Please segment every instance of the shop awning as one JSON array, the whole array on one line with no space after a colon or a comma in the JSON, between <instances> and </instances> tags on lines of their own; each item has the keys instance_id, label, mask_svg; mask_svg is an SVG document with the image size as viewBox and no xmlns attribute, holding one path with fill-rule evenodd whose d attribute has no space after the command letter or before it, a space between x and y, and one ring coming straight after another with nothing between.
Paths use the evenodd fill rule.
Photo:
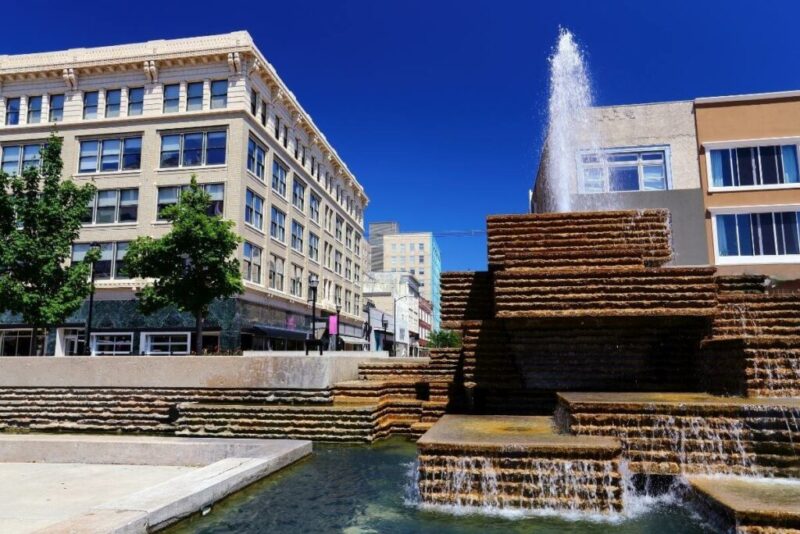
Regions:
<instances>
[{"instance_id":1,"label":"shop awning","mask_svg":"<svg viewBox=\"0 0 800 534\"><path fill-rule=\"evenodd\" d=\"M270 337L294 340L305 340L309 337L309 333L302 331L276 327L260 323L257 323L253 325L256 330Z\"/></svg>"},{"instance_id":2,"label":"shop awning","mask_svg":"<svg viewBox=\"0 0 800 534\"><path fill-rule=\"evenodd\" d=\"M363 346L369 345L369 341L365 339L359 338L353 336L341 335L340 337L343 343L353 345L365 345Z\"/></svg>"}]
</instances>

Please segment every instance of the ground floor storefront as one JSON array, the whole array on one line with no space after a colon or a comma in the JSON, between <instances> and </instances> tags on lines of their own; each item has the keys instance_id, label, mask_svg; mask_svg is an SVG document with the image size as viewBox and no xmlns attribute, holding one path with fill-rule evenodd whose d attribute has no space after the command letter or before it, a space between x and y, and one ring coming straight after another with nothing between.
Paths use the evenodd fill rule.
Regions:
<instances>
[{"instance_id":1,"label":"ground floor storefront","mask_svg":"<svg viewBox=\"0 0 800 534\"><path fill-rule=\"evenodd\" d=\"M44 354L59 356L81 355L89 353L96 355L182 355L193 353L195 321L191 315L174 309L166 308L150 315L144 315L138 310L136 299L121 300L94 300L88 350L86 346L88 302L62 324L38 332L38 345L45 347ZM257 303L236 298L214 301L204 322L203 352L211 354L235 354L245 350L303 350L311 336L311 315L301 309L289 309L270 303ZM33 329L19 318L8 313L0 313L0 356L25 356L34 354ZM348 350L360 350L369 346L360 342L363 337L363 325L339 318L338 333L343 342L348 341ZM316 337L325 349L333 348L337 332L331 329L328 314L317 311Z\"/></svg>"}]
</instances>

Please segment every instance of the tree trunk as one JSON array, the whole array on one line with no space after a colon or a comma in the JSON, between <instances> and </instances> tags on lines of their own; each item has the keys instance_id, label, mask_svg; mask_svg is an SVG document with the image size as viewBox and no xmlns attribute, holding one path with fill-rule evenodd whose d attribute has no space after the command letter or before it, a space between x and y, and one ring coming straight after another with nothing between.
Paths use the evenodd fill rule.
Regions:
<instances>
[{"instance_id":1,"label":"tree trunk","mask_svg":"<svg viewBox=\"0 0 800 534\"><path fill-rule=\"evenodd\" d=\"M203 344L203 313L198 311L195 315L196 324L195 325L195 352L198 356L202 354Z\"/></svg>"}]
</instances>

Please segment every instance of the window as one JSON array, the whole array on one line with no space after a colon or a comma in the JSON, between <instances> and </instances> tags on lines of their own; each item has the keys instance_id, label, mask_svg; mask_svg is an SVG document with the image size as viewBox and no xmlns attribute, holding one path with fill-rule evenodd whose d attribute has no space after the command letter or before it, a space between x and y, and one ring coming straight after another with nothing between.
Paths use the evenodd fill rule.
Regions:
<instances>
[{"instance_id":1,"label":"window","mask_svg":"<svg viewBox=\"0 0 800 534\"><path fill-rule=\"evenodd\" d=\"M245 241L244 246L242 269L242 273L243 279L257 284L261 284L262 248Z\"/></svg>"},{"instance_id":2,"label":"window","mask_svg":"<svg viewBox=\"0 0 800 534\"><path fill-rule=\"evenodd\" d=\"M269 284L270 288L280 291L283 291L284 279L284 268L285 260L271 253L270 258Z\"/></svg>"},{"instance_id":3,"label":"window","mask_svg":"<svg viewBox=\"0 0 800 534\"><path fill-rule=\"evenodd\" d=\"M353 240L353 227L348 224L346 227L346 232L345 234L346 238L345 240L346 246L348 250L352 250Z\"/></svg>"},{"instance_id":4,"label":"window","mask_svg":"<svg viewBox=\"0 0 800 534\"><path fill-rule=\"evenodd\" d=\"M260 112L260 119L262 126L266 127L267 123L267 106L266 102L261 101Z\"/></svg>"},{"instance_id":5,"label":"window","mask_svg":"<svg viewBox=\"0 0 800 534\"><path fill-rule=\"evenodd\" d=\"M319 237L313 233L309 232L309 240L308 255L310 259L319 262Z\"/></svg>"},{"instance_id":6,"label":"window","mask_svg":"<svg viewBox=\"0 0 800 534\"><path fill-rule=\"evenodd\" d=\"M420 255L418 258L418 260L419 264L423 264L424 262L424 256Z\"/></svg>"},{"instance_id":7,"label":"window","mask_svg":"<svg viewBox=\"0 0 800 534\"><path fill-rule=\"evenodd\" d=\"M312 193L310 196L310 217L312 221L319 223L319 216L320 198Z\"/></svg>"},{"instance_id":8,"label":"window","mask_svg":"<svg viewBox=\"0 0 800 534\"><path fill-rule=\"evenodd\" d=\"M800 184L800 175L798 171L798 162L797 145L792 144L710 150L711 178L713 188L729 188L774 186L788 184Z\"/></svg>"},{"instance_id":9,"label":"window","mask_svg":"<svg viewBox=\"0 0 800 534\"><path fill-rule=\"evenodd\" d=\"M2 170L9 175L17 175L21 174L23 170L30 167L34 167L38 168L40 166L41 158L40 154L43 144L38 144L16 145L4 145L2 148Z\"/></svg>"},{"instance_id":10,"label":"window","mask_svg":"<svg viewBox=\"0 0 800 534\"><path fill-rule=\"evenodd\" d=\"M99 243L100 253L100 259L94 263L95 278L99 280L118 279L127 279L128 277L124 270L124 257L128 249L128 242L107 242L103 243ZM90 243L75 243L72 248L72 254L71 259L73 263L83 261L90 247Z\"/></svg>"},{"instance_id":11,"label":"window","mask_svg":"<svg viewBox=\"0 0 800 534\"><path fill-rule=\"evenodd\" d=\"M327 206L325 206L325 228L329 233L332 231L333 219L333 210Z\"/></svg>"},{"instance_id":12,"label":"window","mask_svg":"<svg viewBox=\"0 0 800 534\"><path fill-rule=\"evenodd\" d=\"M344 222L342 218L337 215L336 218L335 236L337 240L337 241L341 242L342 241L343 233L343 226Z\"/></svg>"},{"instance_id":13,"label":"window","mask_svg":"<svg viewBox=\"0 0 800 534\"><path fill-rule=\"evenodd\" d=\"M180 85L178 84L163 85L163 112L168 113L179 112L180 89Z\"/></svg>"},{"instance_id":14,"label":"window","mask_svg":"<svg viewBox=\"0 0 800 534\"><path fill-rule=\"evenodd\" d=\"M142 115L143 113L144 88L140 87L128 89L128 110L127 112L128 116L133 116Z\"/></svg>"},{"instance_id":15,"label":"window","mask_svg":"<svg viewBox=\"0 0 800 534\"><path fill-rule=\"evenodd\" d=\"M354 282L360 282L360 278L361 268L358 264L355 265L354 278Z\"/></svg>"},{"instance_id":16,"label":"window","mask_svg":"<svg viewBox=\"0 0 800 534\"><path fill-rule=\"evenodd\" d=\"M285 242L285 213L272 206L271 215L271 223L270 236L281 242Z\"/></svg>"},{"instance_id":17,"label":"window","mask_svg":"<svg viewBox=\"0 0 800 534\"><path fill-rule=\"evenodd\" d=\"M187 111L203 110L203 82L192 82L187 84L186 112Z\"/></svg>"},{"instance_id":18,"label":"window","mask_svg":"<svg viewBox=\"0 0 800 534\"><path fill-rule=\"evenodd\" d=\"M312 156L311 159L311 175L313 176L315 175L316 167L316 160L315 156Z\"/></svg>"},{"instance_id":19,"label":"window","mask_svg":"<svg viewBox=\"0 0 800 534\"><path fill-rule=\"evenodd\" d=\"M342 287L338 285L335 285L335 298L334 300L336 305L341 305L342 301L342 294L341 296L342 291Z\"/></svg>"},{"instance_id":20,"label":"window","mask_svg":"<svg viewBox=\"0 0 800 534\"><path fill-rule=\"evenodd\" d=\"M257 91L253 89L252 91L251 89L250 108L251 114L255 116L257 114L259 101L259 96Z\"/></svg>"},{"instance_id":21,"label":"window","mask_svg":"<svg viewBox=\"0 0 800 534\"><path fill-rule=\"evenodd\" d=\"M5 125L15 125L19 124L20 102L20 98L19 97L15 98L10 98L6 99L6 116Z\"/></svg>"},{"instance_id":22,"label":"window","mask_svg":"<svg viewBox=\"0 0 800 534\"><path fill-rule=\"evenodd\" d=\"M293 194L292 201L293 205L301 211L305 210L304 209L305 195L305 189L306 187L304 183L298 179L296 175L293 178Z\"/></svg>"},{"instance_id":23,"label":"window","mask_svg":"<svg viewBox=\"0 0 800 534\"><path fill-rule=\"evenodd\" d=\"M800 253L800 211L795 209L791 211L724 214L714 215L717 253L722 263L726 263L726 259L736 262L737 258L746 257L758 263L768 257L775 261L788 260L787 256L795 256L791 261L796 262Z\"/></svg>"},{"instance_id":24,"label":"window","mask_svg":"<svg viewBox=\"0 0 800 534\"><path fill-rule=\"evenodd\" d=\"M294 157L295 159L299 159L300 147L300 139L296 137L295 136L294 151Z\"/></svg>"},{"instance_id":25,"label":"window","mask_svg":"<svg viewBox=\"0 0 800 534\"><path fill-rule=\"evenodd\" d=\"M304 227L296 221L292 220L291 247L298 252L302 253L303 251Z\"/></svg>"},{"instance_id":26,"label":"window","mask_svg":"<svg viewBox=\"0 0 800 534\"><path fill-rule=\"evenodd\" d=\"M105 117L108 118L118 117L120 113L121 95L121 89L116 89L114 90L107 90L105 94L106 94L105 110Z\"/></svg>"},{"instance_id":27,"label":"window","mask_svg":"<svg viewBox=\"0 0 800 534\"><path fill-rule=\"evenodd\" d=\"M227 105L228 80L216 80L211 82L211 109L225 108Z\"/></svg>"},{"instance_id":28,"label":"window","mask_svg":"<svg viewBox=\"0 0 800 534\"><path fill-rule=\"evenodd\" d=\"M580 193L594 193L648 190L663 190L668 189L667 169L667 149L647 149L608 151L597 153L587 153L580 156L581 167L580 180Z\"/></svg>"},{"instance_id":29,"label":"window","mask_svg":"<svg viewBox=\"0 0 800 534\"><path fill-rule=\"evenodd\" d=\"M360 309L360 295L356 294L354 296L354 313L358 315L361 310Z\"/></svg>"},{"instance_id":30,"label":"window","mask_svg":"<svg viewBox=\"0 0 800 534\"><path fill-rule=\"evenodd\" d=\"M355 233L355 252L356 256L360 256L361 250L361 242L362 238L360 233Z\"/></svg>"},{"instance_id":31,"label":"window","mask_svg":"<svg viewBox=\"0 0 800 534\"><path fill-rule=\"evenodd\" d=\"M124 333L91 333L91 339L92 355L126 355L132 353L133 333L126 332Z\"/></svg>"},{"instance_id":32,"label":"window","mask_svg":"<svg viewBox=\"0 0 800 534\"><path fill-rule=\"evenodd\" d=\"M245 218L245 222L260 230L263 230L263 205L264 199L249 189L247 189L246 195Z\"/></svg>"},{"instance_id":33,"label":"window","mask_svg":"<svg viewBox=\"0 0 800 534\"><path fill-rule=\"evenodd\" d=\"M345 263L345 277L348 281L352 279L352 261L350 258L346 258Z\"/></svg>"},{"instance_id":34,"label":"window","mask_svg":"<svg viewBox=\"0 0 800 534\"><path fill-rule=\"evenodd\" d=\"M345 290L345 312L348 313L352 313L351 294L352 294L350 290Z\"/></svg>"},{"instance_id":35,"label":"window","mask_svg":"<svg viewBox=\"0 0 800 534\"><path fill-rule=\"evenodd\" d=\"M108 224L134 222L138 219L138 189L112 189L98 191L87 207L87 212L83 222L86 224Z\"/></svg>"},{"instance_id":36,"label":"window","mask_svg":"<svg viewBox=\"0 0 800 534\"><path fill-rule=\"evenodd\" d=\"M275 191L282 197L286 197L286 178L288 170L282 162L276 158L273 161L272 188Z\"/></svg>"},{"instance_id":37,"label":"window","mask_svg":"<svg viewBox=\"0 0 800 534\"><path fill-rule=\"evenodd\" d=\"M247 169L258 177L259 179L263 180L265 167L266 150L258 143L254 139L250 138L248 144L248 150Z\"/></svg>"},{"instance_id":38,"label":"window","mask_svg":"<svg viewBox=\"0 0 800 534\"><path fill-rule=\"evenodd\" d=\"M78 173L115 172L122 170L136 170L140 168L141 160L141 136L121 139L84 140L80 141L79 164Z\"/></svg>"},{"instance_id":39,"label":"window","mask_svg":"<svg viewBox=\"0 0 800 534\"><path fill-rule=\"evenodd\" d=\"M281 125L281 121L280 117L276 115L275 118L275 126L274 135L276 139L276 140L280 141Z\"/></svg>"},{"instance_id":40,"label":"window","mask_svg":"<svg viewBox=\"0 0 800 534\"><path fill-rule=\"evenodd\" d=\"M28 99L27 124L33 124L41 122L42 96L35 96L33 97L29 97Z\"/></svg>"},{"instance_id":41,"label":"window","mask_svg":"<svg viewBox=\"0 0 800 534\"><path fill-rule=\"evenodd\" d=\"M217 165L225 163L226 142L227 133L223 131L213 132L194 132L179 134L161 135L161 168L186 167L208 165Z\"/></svg>"},{"instance_id":42,"label":"window","mask_svg":"<svg viewBox=\"0 0 800 534\"><path fill-rule=\"evenodd\" d=\"M341 275L342 273L342 256L343 258L342 252L338 251L335 251L334 260L334 270L337 274Z\"/></svg>"},{"instance_id":43,"label":"window","mask_svg":"<svg viewBox=\"0 0 800 534\"><path fill-rule=\"evenodd\" d=\"M190 333L143 333L142 352L148 354L189 354Z\"/></svg>"},{"instance_id":44,"label":"window","mask_svg":"<svg viewBox=\"0 0 800 534\"><path fill-rule=\"evenodd\" d=\"M64 104L64 94L56 94L54 95L50 95L49 100L49 122L59 122L63 120Z\"/></svg>"},{"instance_id":45,"label":"window","mask_svg":"<svg viewBox=\"0 0 800 534\"><path fill-rule=\"evenodd\" d=\"M324 244L324 264L326 268L331 269L332 267L333 246L326 242Z\"/></svg>"},{"instance_id":46,"label":"window","mask_svg":"<svg viewBox=\"0 0 800 534\"><path fill-rule=\"evenodd\" d=\"M157 212L157 220L165 220L162 213L165 208L178 202L183 192L189 188L189 185L158 187ZM208 215L217 216L221 216L224 211L224 184L201 184L200 187L211 197L211 203L207 211Z\"/></svg>"},{"instance_id":47,"label":"window","mask_svg":"<svg viewBox=\"0 0 800 534\"><path fill-rule=\"evenodd\" d=\"M292 277L290 281L290 293L295 296L299 297L303 297L303 269L300 265L292 264Z\"/></svg>"},{"instance_id":48,"label":"window","mask_svg":"<svg viewBox=\"0 0 800 534\"><path fill-rule=\"evenodd\" d=\"M89 92L85 92L83 96L83 119L93 119L97 118L98 110L98 105L99 91L91 91Z\"/></svg>"}]
</instances>

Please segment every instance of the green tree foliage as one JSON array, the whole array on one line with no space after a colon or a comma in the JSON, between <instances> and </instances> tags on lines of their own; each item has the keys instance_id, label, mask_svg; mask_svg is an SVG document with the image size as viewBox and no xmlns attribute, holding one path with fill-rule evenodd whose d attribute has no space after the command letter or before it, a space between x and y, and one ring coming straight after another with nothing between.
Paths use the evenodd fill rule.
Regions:
<instances>
[{"instance_id":1,"label":"green tree foliage","mask_svg":"<svg viewBox=\"0 0 800 534\"><path fill-rule=\"evenodd\" d=\"M163 217L172 222L172 231L160 238L140 237L131 243L125 258L126 271L130 276L153 280L138 293L140 309L146 314L170 305L195 316L195 352L199 355L202 351L203 320L213 299L230 297L243 291L239 262L234 255L241 240L232 230L233 222L208 214L208 209L211 203L210 197L197 183L193 174L190 187L181 195L180 202L164 209Z\"/></svg>"},{"instance_id":2,"label":"green tree foliage","mask_svg":"<svg viewBox=\"0 0 800 534\"><path fill-rule=\"evenodd\" d=\"M52 134L41 152L41 166L24 168L21 176L8 176L0 170L0 301L5 309L21 315L24 322L32 325L35 344L33 352L38 355L44 349L38 345L38 335L41 328L60 323L79 308L91 290L89 280L91 263L97 256L90 253L85 260L68 265L72 244L79 236L82 218L96 190L93 185L78 186L70 180L61 181L63 163L61 157L62 140Z\"/></svg>"},{"instance_id":3,"label":"green tree foliage","mask_svg":"<svg viewBox=\"0 0 800 534\"><path fill-rule=\"evenodd\" d=\"M461 347L461 336L457 332L449 330L437 330L430 333L428 346L432 348L456 348Z\"/></svg>"}]
</instances>

